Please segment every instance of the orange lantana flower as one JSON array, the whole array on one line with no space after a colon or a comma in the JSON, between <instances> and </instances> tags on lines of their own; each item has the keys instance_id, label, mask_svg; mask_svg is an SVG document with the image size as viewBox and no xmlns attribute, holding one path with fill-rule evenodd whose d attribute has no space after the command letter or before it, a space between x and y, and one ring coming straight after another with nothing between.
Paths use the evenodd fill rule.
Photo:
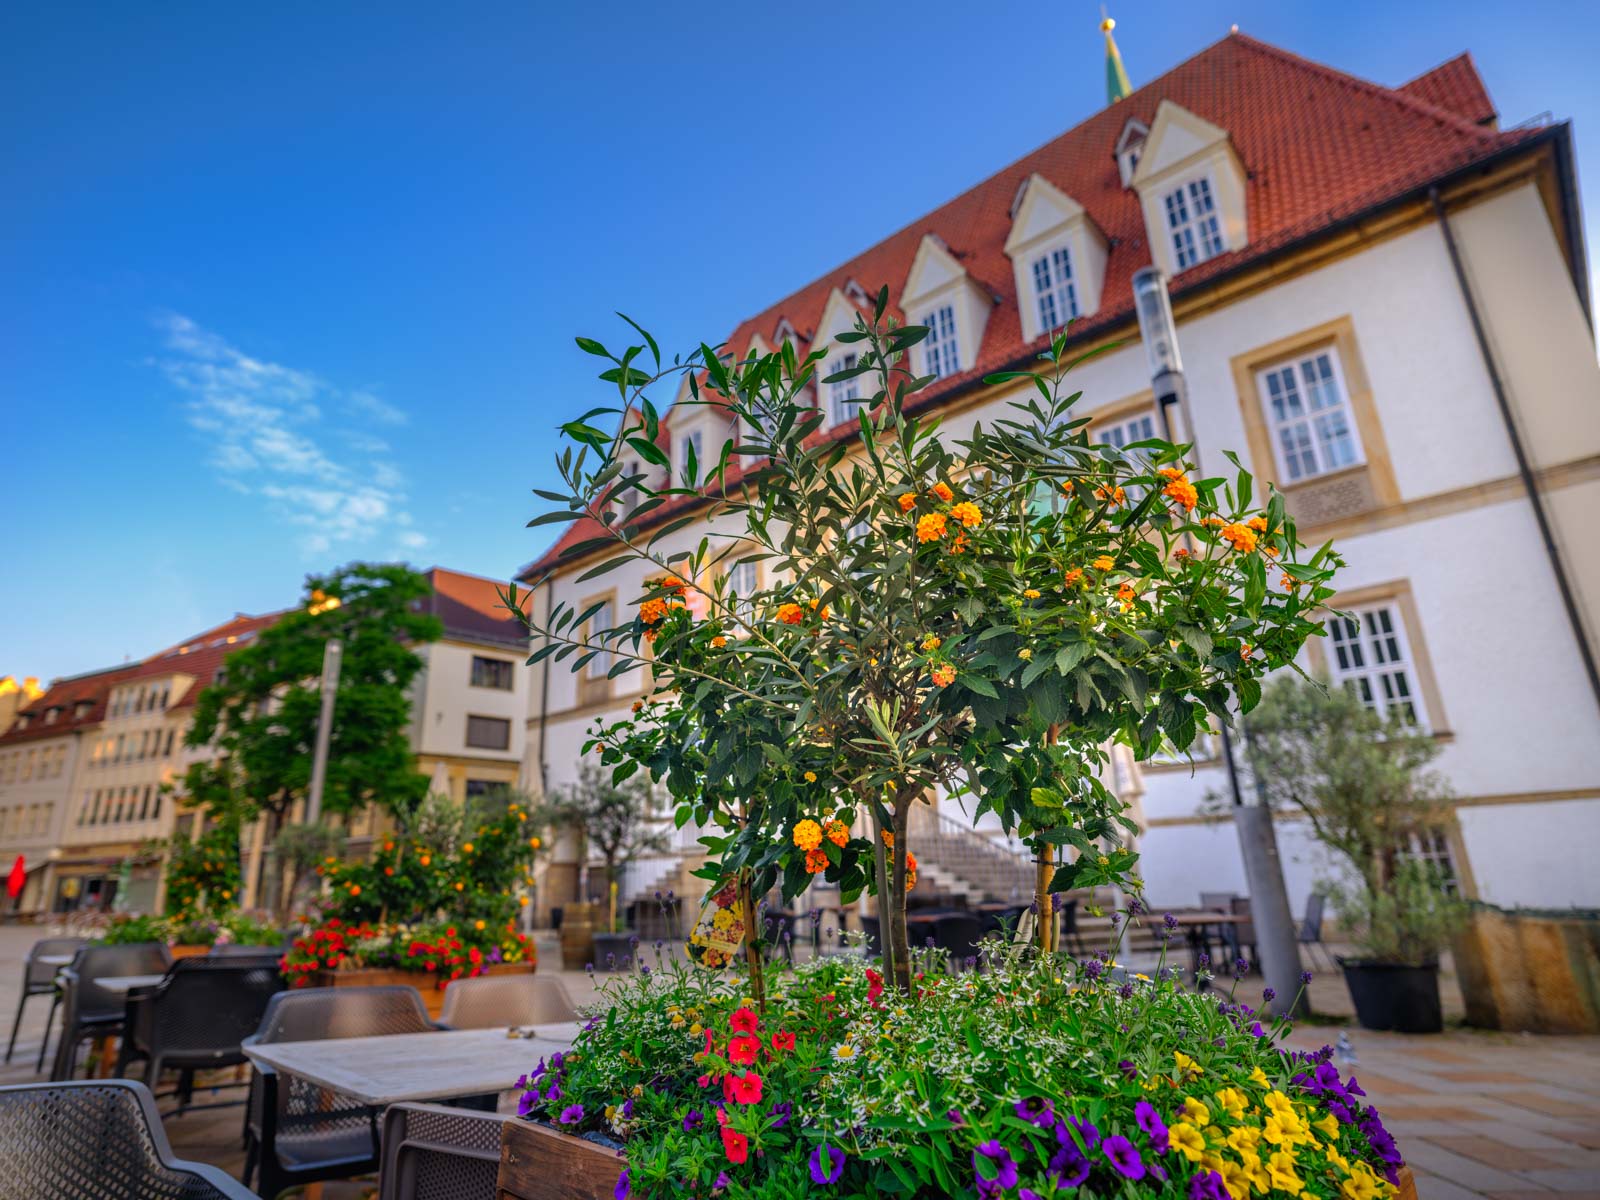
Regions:
<instances>
[{"instance_id":1,"label":"orange lantana flower","mask_svg":"<svg viewBox=\"0 0 1600 1200\"><path fill-rule=\"evenodd\" d=\"M821 826L814 820L806 819L797 823L792 830L792 839L795 846L809 852L817 849L821 844L823 833Z\"/></svg>"},{"instance_id":2,"label":"orange lantana flower","mask_svg":"<svg viewBox=\"0 0 1600 1200\"><path fill-rule=\"evenodd\" d=\"M1083 573L1081 569L1077 568L1073 568L1065 572L1062 583L1066 586L1076 586L1082 579Z\"/></svg>"},{"instance_id":3,"label":"orange lantana flower","mask_svg":"<svg viewBox=\"0 0 1600 1200\"><path fill-rule=\"evenodd\" d=\"M981 524L982 518L981 512L973 502L962 502L953 506L950 512L950 517L968 528L976 527Z\"/></svg>"},{"instance_id":4,"label":"orange lantana flower","mask_svg":"<svg viewBox=\"0 0 1600 1200\"><path fill-rule=\"evenodd\" d=\"M805 862L805 867L808 873L815 874L824 872L830 863L826 855L822 850L814 848L806 851Z\"/></svg>"},{"instance_id":5,"label":"orange lantana flower","mask_svg":"<svg viewBox=\"0 0 1600 1200\"><path fill-rule=\"evenodd\" d=\"M1104 572L1113 570L1115 566L1115 559L1109 555L1100 555L1091 564L1096 570Z\"/></svg>"},{"instance_id":6,"label":"orange lantana flower","mask_svg":"<svg viewBox=\"0 0 1600 1200\"><path fill-rule=\"evenodd\" d=\"M849 829L842 821L835 819L828 824L825 829L825 835L829 841L841 848L845 846L849 839Z\"/></svg>"},{"instance_id":7,"label":"orange lantana flower","mask_svg":"<svg viewBox=\"0 0 1600 1200\"><path fill-rule=\"evenodd\" d=\"M948 664L940 664L932 670L932 680L939 687L946 687L953 683L957 673L954 667Z\"/></svg>"},{"instance_id":8,"label":"orange lantana flower","mask_svg":"<svg viewBox=\"0 0 1600 1200\"><path fill-rule=\"evenodd\" d=\"M1173 479L1163 488L1163 494L1180 504L1188 512L1194 509L1198 501L1198 495L1196 487L1181 475Z\"/></svg>"},{"instance_id":9,"label":"orange lantana flower","mask_svg":"<svg viewBox=\"0 0 1600 1200\"><path fill-rule=\"evenodd\" d=\"M725 647L727 643L727 638L720 634L713 637L710 644L713 648L720 649Z\"/></svg>"},{"instance_id":10,"label":"orange lantana flower","mask_svg":"<svg viewBox=\"0 0 1600 1200\"><path fill-rule=\"evenodd\" d=\"M932 513L926 514L919 518L916 529L918 541L924 543L938 540L945 535L947 520L943 514Z\"/></svg>"},{"instance_id":11,"label":"orange lantana flower","mask_svg":"<svg viewBox=\"0 0 1600 1200\"><path fill-rule=\"evenodd\" d=\"M938 481L931 490L934 495L941 501L948 503L953 499L953 493L947 484Z\"/></svg>"},{"instance_id":12,"label":"orange lantana flower","mask_svg":"<svg viewBox=\"0 0 1600 1200\"><path fill-rule=\"evenodd\" d=\"M780 605L776 613L777 620L781 623L792 625L799 624L803 618L803 611L798 604L790 602Z\"/></svg>"},{"instance_id":13,"label":"orange lantana flower","mask_svg":"<svg viewBox=\"0 0 1600 1200\"><path fill-rule=\"evenodd\" d=\"M647 625L656 624L667 614L667 604L662 598L651 598L642 602L639 607L639 617Z\"/></svg>"},{"instance_id":14,"label":"orange lantana flower","mask_svg":"<svg viewBox=\"0 0 1600 1200\"><path fill-rule=\"evenodd\" d=\"M1233 523L1224 526L1220 532L1221 538L1231 544L1235 550L1246 553L1254 551L1257 545L1257 532L1248 525Z\"/></svg>"},{"instance_id":15,"label":"orange lantana flower","mask_svg":"<svg viewBox=\"0 0 1600 1200\"><path fill-rule=\"evenodd\" d=\"M1263 516L1259 515L1250 519L1247 523L1249 527L1261 533L1267 532L1268 526L1267 519Z\"/></svg>"},{"instance_id":16,"label":"orange lantana flower","mask_svg":"<svg viewBox=\"0 0 1600 1200\"><path fill-rule=\"evenodd\" d=\"M1098 486L1095 490L1095 498L1107 501L1113 506L1119 506L1125 504L1125 493L1122 486L1117 485L1110 489Z\"/></svg>"},{"instance_id":17,"label":"orange lantana flower","mask_svg":"<svg viewBox=\"0 0 1600 1200\"><path fill-rule=\"evenodd\" d=\"M902 512L909 512L915 507L916 501L915 495L911 493L906 493L898 496L898 503Z\"/></svg>"}]
</instances>

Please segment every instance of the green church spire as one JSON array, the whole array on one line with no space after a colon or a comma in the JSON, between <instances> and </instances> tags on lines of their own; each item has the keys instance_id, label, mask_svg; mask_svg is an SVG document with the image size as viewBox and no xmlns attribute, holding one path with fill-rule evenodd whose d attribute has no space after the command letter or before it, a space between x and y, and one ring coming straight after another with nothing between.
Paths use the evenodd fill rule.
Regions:
<instances>
[{"instance_id":1,"label":"green church spire","mask_svg":"<svg viewBox=\"0 0 1600 1200\"><path fill-rule=\"evenodd\" d=\"M1114 103L1131 93L1132 89L1113 35L1116 21L1105 15L1099 27L1105 35L1106 47L1106 76L1108 103Z\"/></svg>"}]
</instances>

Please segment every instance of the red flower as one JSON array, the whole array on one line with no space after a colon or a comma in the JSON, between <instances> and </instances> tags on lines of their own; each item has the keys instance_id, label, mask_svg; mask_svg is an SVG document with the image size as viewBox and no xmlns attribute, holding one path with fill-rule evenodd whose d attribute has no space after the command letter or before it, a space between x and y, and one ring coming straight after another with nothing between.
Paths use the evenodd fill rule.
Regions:
<instances>
[{"instance_id":1,"label":"red flower","mask_svg":"<svg viewBox=\"0 0 1600 1200\"><path fill-rule=\"evenodd\" d=\"M746 1065L756 1062L760 1049L760 1039L752 1034L738 1034L731 1038L728 1047L728 1059L735 1064Z\"/></svg>"},{"instance_id":2,"label":"red flower","mask_svg":"<svg viewBox=\"0 0 1600 1200\"><path fill-rule=\"evenodd\" d=\"M725 1099L733 1103L746 1104L760 1103L762 1096L762 1078L754 1072L748 1072L741 1076L729 1075L723 1079Z\"/></svg>"},{"instance_id":3,"label":"red flower","mask_svg":"<svg viewBox=\"0 0 1600 1200\"><path fill-rule=\"evenodd\" d=\"M755 1032L759 1024L758 1019L754 1011L747 1007L741 1007L733 1013L730 1022L731 1027L735 1032L747 1034Z\"/></svg>"},{"instance_id":4,"label":"red flower","mask_svg":"<svg viewBox=\"0 0 1600 1200\"><path fill-rule=\"evenodd\" d=\"M704 1074L697 1078L697 1084L702 1088L709 1087L713 1081L713 1077L709 1074Z\"/></svg>"},{"instance_id":5,"label":"red flower","mask_svg":"<svg viewBox=\"0 0 1600 1200\"><path fill-rule=\"evenodd\" d=\"M866 974L869 981L868 1001L876 1007L884 989L882 975L868 967Z\"/></svg>"},{"instance_id":6,"label":"red flower","mask_svg":"<svg viewBox=\"0 0 1600 1200\"><path fill-rule=\"evenodd\" d=\"M774 1051L791 1051L795 1048L796 1038L793 1033L780 1032L772 1035L771 1041Z\"/></svg>"},{"instance_id":7,"label":"red flower","mask_svg":"<svg viewBox=\"0 0 1600 1200\"><path fill-rule=\"evenodd\" d=\"M746 1136L725 1127L720 1130L726 1158L732 1163L737 1165L745 1163L748 1157L748 1140Z\"/></svg>"}]
</instances>

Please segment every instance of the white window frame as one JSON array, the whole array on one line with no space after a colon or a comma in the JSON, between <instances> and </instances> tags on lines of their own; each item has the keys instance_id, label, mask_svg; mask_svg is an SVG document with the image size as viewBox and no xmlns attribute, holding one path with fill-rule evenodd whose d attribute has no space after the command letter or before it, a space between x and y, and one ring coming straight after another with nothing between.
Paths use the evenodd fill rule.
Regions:
<instances>
[{"instance_id":1,"label":"white window frame","mask_svg":"<svg viewBox=\"0 0 1600 1200\"><path fill-rule=\"evenodd\" d=\"M1162 194L1161 214L1174 262L1174 273L1181 272L1226 252L1228 245L1217 202L1217 189L1210 173L1186 178ZM1205 211L1199 211L1203 202Z\"/></svg>"},{"instance_id":2,"label":"white window frame","mask_svg":"<svg viewBox=\"0 0 1600 1200\"><path fill-rule=\"evenodd\" d=\"M726 587L726 600L731 606L734 612L742 621L750 622L753 616L753 596L760 588L758 562L735 562L725 571Z\"/></svg>"},{"instance_id":3,"label":"white window frame","mask_svg":"<svg viewBox=\"0 0 1600 1200\"><path fill-rule=\"evenodd\" d=\"M592 642L597 634L612 628L614 624L615 601L609 597L604 599L586 623L584 638L585 642ZM606 648L597 653L585 666L585 678L600 682L606 679L616 660L608 642Z\"/></svg>"},{"instance_id":4,"label":"white window frame","mask_svg":"<svg viewBox=\"0 0 1600 1200\"><path fill-rule=\"evenodd\" d=\"M856 420L858 412L864 401L860 391L861 376L855 376L828 384L830 425L835 426ZM848 351L841 354L830 362L827 369L827 375L831 376L855 367L860 359L855 351Z\"/></svg>"},{"instance_id":5,"label":"white window frame","mask_svg":"<svg viewBox=\"0 0 1600 1200\"><path fill-rule=\"evenodd\" d=\"M1330 344L1265 365L1256 371L1258 395L1279 476L1284 485L1294 485L1366 464L1364 449L1342 362L1336 346ZM1309 366L1317 367L1324 358L1329 366L1331 381L1337 392L1334 403L1314 409L1304 370ZM1350 452L1349 462L1334 462L1330 449L1338 442L1324 438L1318 425L1334 417L1342 421ZM1287 370L1301 411L1296 415L1280 417L1275 411L1274 382L1282 388L1282 376ZM1296 434L1296 444L1292 458L1284 444L1285 434ZM1311 462L1308 470L1305 460L1308 455Z\"/></svg>"},{"instance_id":6,"label":"white window frame","mask_svg":"<svg viewBox=\"0 0 1600 1200\"><path fill-rule=\"evenodd\" d=\"M1104 444L1123 450L1126 446L1142 441L1161 437L1161 431L1156 411L1153 407L1126 414L1098 425L1097 439ZM1149 426L1148 431L1134 428L1147 422Z\"/></svg>"},{"instance_id":7,"label":"white window frame","mask_svg":"<svg viewBox=\"0 0 1600 1200\"><path fill-rule=\"evenodd\" d=\"M1052 334L1080 315L1076 281L1070 247L1066 244L1059 244L1042 251L1032 259L1029 269L1034 291L1036 309L1042 333Z\"/></svg>"},{"instance_id":8,"label":"white window frame","mask_svg":"<svg viewBox=\"0 0 1600 1200\"><path fill-rule=\"evenodd\" d=\"M1430 728L1422 688L1420 669L1411 648L1402 608L1397 597L1372 602L1350 610L1347 615L1326 618L1325 624L1329 637L1326 656L1331 679L1352 689L1364 705L1386 720L1396 715L1404 716L1403 707L1410 705L1410 723L1424 732ZM1402 698L1398 683L1406 692Z\"/></svg>"},{"instance_id":9,"label":"white window frame","mask_svg":"<svg viewBox=\"0 0 1600 1200\"><path fill-rule=\"evenodd\" d=\"M942 305L928 313L920 323L928 328L928 336L922 341L923 374L937 378L943 378L957 374L962 370L959 345L958 326L954 302Z\"/></svg>"}]
</instances>

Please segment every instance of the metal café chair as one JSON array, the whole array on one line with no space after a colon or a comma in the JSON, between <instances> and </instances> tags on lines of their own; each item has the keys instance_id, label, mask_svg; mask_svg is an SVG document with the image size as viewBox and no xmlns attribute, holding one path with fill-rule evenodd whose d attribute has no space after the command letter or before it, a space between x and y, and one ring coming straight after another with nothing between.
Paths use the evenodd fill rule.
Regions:
<instances>
[{"instance_id":1,"label":"metal caf\u00e9 chair","mask_svg":"<svg viewBox=\"0 0 1600 1200\"><path fill-rule=\"evenodd\" d=\"M259 1168L259 1194L270 1199L289 1186L370 1173L378 1168L378 1110L352 1097L253 1062L245 1131L246 1155L244 1178L247 1185ZM407 986L296 989L277 993L269 1001L258 1032L243 1040L243 1046L263 1044L425 1032L440 1027L430 1020L417 989Z\"/></svg>"},{"instance_id":2,"label":"metal caf\u00e9 chair","mask_svg":"<svg viewBox=\"0 0 1600 1200\"><path fill-rule=\"evenodd\" d=\"M1231 901L1231 912L1233 916L1245 918L1225 927L1225 932L1230 951L1236 958L1246 958L1245 951L1249 951L1247 961L1253 964L1258 962L1257 941L1251 917L1250 901L1248 897L1234 896Z\"/></svg>"},{"instance_id":3,"label":"metal caf\u00e9 chair","mask_svg":"<svg viewBox=\"0 0 1600 1200\"><path fill-rule=\"evenodd\" d=\"M1206 910L1227 913L1232 911L1232 902L1236 897L1236 893L1228 892L1204 892L1200 892L1200 908Z\"/></svg>"},{"instance_id":4,"label":"metal caf\u00e9 chair","mask_svg":"<svg viewBox=\"0 0 1600 1200\"><path fill-rule=\"evenodd\" d=\"M44 960L65 958L70 960L79 948L88 943L87 939L79 937L56 937L38 940L30 949L24 967L24 977L5 1059L6 1064L11 1061L24 1008L28 999L37 995L50 995L51 1002L47 1015L47 1021L41 1041L36 1071L42 1069L45 1047L60 997L55 985L56 974L65 962Z\"/></svg>"},{"instance_id":5,"label":"metal caf\u00e9 chair","mask_svg":"<svg viewBox=\"0 0 1600 1200\"><path fill-rule=\"evenodd\" d=\"M1320 950L1327 969L1332 970L1334 966L1333 959L1322 938L1322 931L1325 912L1326 896L1323 892L1314 891L1309 894L1305 909L1305 916L1297 933L1297 939L1300 945L1307 947L1308 956L1315 962L1315 951Z\"/></svg>"},{"instance_id":6,"label":"metal caf\u00e9 chair","mask_svg":"<svg viewBox=\"0 0 1600 1200\"><path fill-rule=\"evenodd\" d=\"M8 1196L71 1197L75 1200L255 1200L255 1194L213 1166L174 1158L150 1092L138 1083L120 1079L29 1084L0 1088L0 1158L5 1176L0 1188Z\"/></svg>"},{"instance_id":7,"label":"metal caf\u00e9 chair","mask_svg":"<svg viewBox=\"0 0 1600 1200\"><path fill-rule=\"evenodd\" d=\"M163 1069L179 1069L178 1112L188 1108L196 1070L235 1066L247 1062L240 1043L257 1031L271 998L284 989L276 955L258 953L253 956L196 956L176 962L160 985L128 994L127 1021L115 1072L120 1078L135 1060L145 1060L144 1082L153 1092L158 1088Z\"/></svg>"},{"instance_id":8,"label":"metal caf\u00e9 chair","mask_svg":"<svg viewBox=\"0 0 1600 1200\"><path fill-rule=\"evenodd\" d=\"M79 1048L85 1039L114 1036L124 1032L127 993L100 987L98 979L131 975L165 974L172 961L167 945L159 943L131 943L127 944L89 944L80 948L71 964L60 971L58 978L62 988L62 1026L51 1076L56 1081L68 1080L75 1074Z\"/></svg>"},{"instance_id":9,"label":"metal caf\u00e9 chair","mask_svg":"<svg viewBox=\"0 0 1600 1200\"><path fill-rule=\"evenodd\" d=\"M397 1103L385 1110L382 1133L382 1161L379 1174L379 1200L495 1200L502 1128L511 1116L429 1104Z\"/></svg>"},{"instance_id":10,"label":"metal caf\u00e9 chair","mask_svg":"<svg viewBox=\"0 0 1600 1200\"><path fill-rule=\"evenodd\" d=\"M462 979L451 982L446 990L439 1023L452 1029L497 1028L567 1022L576 1019L577 1012L561 980L553 976L525 975L504 975Z\"/></svg>"},{"instance_id":11,"label":"metal caf\u00e9 chair","mask_svg":"<svg viewBox=\"0 0 1600 1200\"><path fill-rule=\"evenodd\" d=\"M958 912L940 916L933 924L934 946L950 954L952 967L963 968L967 959L976 955L983 935L983 918L976 914L967 912Z\"/></svg>"}]
</instances>

